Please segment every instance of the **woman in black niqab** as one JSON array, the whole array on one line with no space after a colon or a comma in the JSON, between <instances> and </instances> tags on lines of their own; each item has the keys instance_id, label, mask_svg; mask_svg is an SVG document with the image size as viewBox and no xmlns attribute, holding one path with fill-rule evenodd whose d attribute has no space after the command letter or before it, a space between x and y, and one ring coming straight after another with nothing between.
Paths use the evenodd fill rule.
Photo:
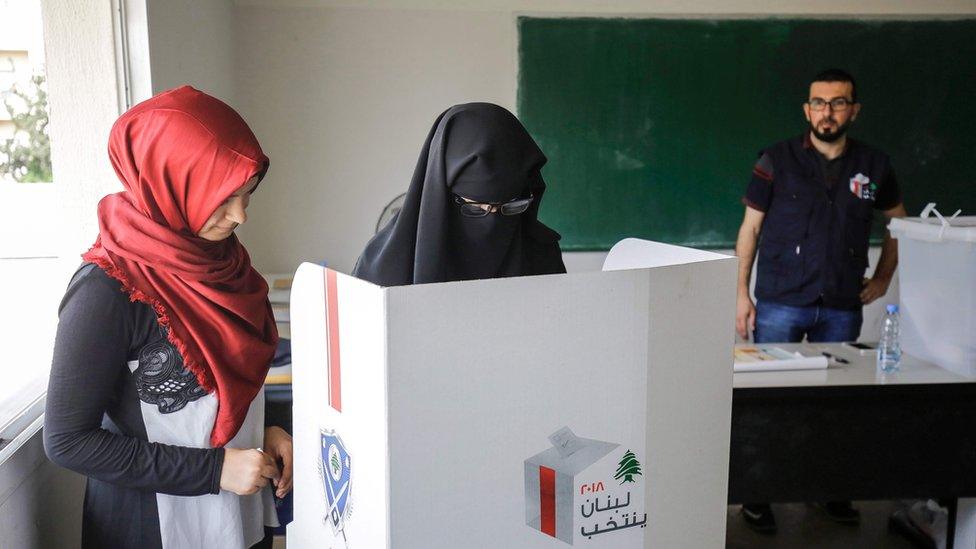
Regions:
<instances>
[{"instance_id":1,"label":"woman in black niqab","mask_svg":"<svg viewBox=\"0 0 976 549\"><path fill-rule=\"evenodd\" d=\"M428 135L400 212L368 243L353 272L354 276L385 286L530 275L566 273L558 244L559 234L539 222L536 216L546 187L540 172L547 159L517 118L504 108L489 103L471 103L452 107L439 116ZM499 204L531 197L532 201L522 214L503 215L497 210L482 217L463 216L458 200Z\"/></svg>"}]
</instances>

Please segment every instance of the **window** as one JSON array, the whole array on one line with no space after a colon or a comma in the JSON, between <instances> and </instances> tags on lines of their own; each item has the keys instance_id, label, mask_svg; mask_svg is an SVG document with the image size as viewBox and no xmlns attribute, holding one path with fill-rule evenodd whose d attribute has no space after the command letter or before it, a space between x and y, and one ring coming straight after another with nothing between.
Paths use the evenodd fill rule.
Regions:
<instances>
[{"instance_id":1,"label":"window","mask_svg":"<svg viewBox=\"0 0 976 549\"><path fill-rule=\"evenodd\" d=\"M41 14L39 0L0 0L0 305L0 331L4 353L2 368L4 383L0 385L0 431L17 423L22 412L39 398L45 389L55 327L57 303L63 288L55 250L57 234L50 217L56 199L51 164L51 154L48 127L45 61Z\"/></svg>"},{"instance_id":2,"label":"window","mask_svg":"<svg viewBox=\"0 0 976 549\"><path fill-rule=\"evenodd\" d=\"M7 120L0 117L0 133L6 125L6 138L0 136L0 163L9 164L0 176L0 348L4 349L0 369L0 438L27 437L23 426L36 427L46 389L57 322L57 309L70 277L80 263L80 255L94 241L98 230L96 211L100 198L122 188L105 154L105 137L126 103L125 59L118 57L118 42L127 23L120 5L131 0L113 0L109 10L104 2L63 2L59 0L0 0L0 59L12 59L13 72L0 72L0 113L8 113ZM142 31L137 45L146 43L144 11L133 9L132 21ZM4 450L0 440L0 462L18 447L13 443ZM142 74L147 74L148 60L142 60ZM9 100L14 114L10 115L3 100ZM48 107L55 121L47 126Z\"/></svg>"}]
</instances>

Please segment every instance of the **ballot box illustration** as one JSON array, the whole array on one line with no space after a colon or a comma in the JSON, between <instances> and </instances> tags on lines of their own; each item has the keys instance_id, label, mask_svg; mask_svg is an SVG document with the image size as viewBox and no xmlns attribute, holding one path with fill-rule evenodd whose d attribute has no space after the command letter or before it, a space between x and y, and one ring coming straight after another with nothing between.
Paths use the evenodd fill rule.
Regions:
<instances>
[{"instance_id":1,"label":"ballot box illustration","mask_svg":"<svg viewBox=\"0 0 976 549\"><path fill-rule=\"evenodd\" d=\"M289 548L471 547L548 548L567 547L724 547L727 494L736 260L719 254L629 238L613 247L602 271L391 287L382 287L316 265L304 264L296 272L291 295L294 449L294 520L288 527Z\"/></svg>"},{"instance_id":2,"label":"ballot box illustration","mask_svg":"<svg viewBox=\"0 0 976 549\"><path fill-rule=\"evenodd\" d=\"M619 444L577 437L567 426L550 436L551 447L525 460L525 502L526 524L548 535L570 544L598 535L646 526L646 515L643 511L642 467L637 455L631 449L621 450ZM630 538L615 538L616 543L640 546L640 531L634 531Z\"/></svg>"}]
</instances>

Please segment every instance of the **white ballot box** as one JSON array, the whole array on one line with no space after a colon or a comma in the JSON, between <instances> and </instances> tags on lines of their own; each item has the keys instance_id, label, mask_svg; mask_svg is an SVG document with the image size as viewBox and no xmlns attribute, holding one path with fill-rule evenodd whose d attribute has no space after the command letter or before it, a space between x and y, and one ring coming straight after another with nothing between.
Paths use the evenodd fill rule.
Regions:
<instances>
[{"instance_id":1,"label":"white ballot box","mask_svg":"<svg viewBox=\"0 0 976 549\"><path fill-rule=\"evenodd\" d=\"M724 547L732 386L736 259L718 254L628 238L613 248L602 272L497 279L384 288L307 263L296 272L291 297L295 464L294 521L288 526L287 546L301 548L395 548Z\"/></svg>"},{"instance_id":2,"label":"white ballot box","mask_svg":"<svg viewBox=\"0 0 976 549\"><path fill-rule=\"evenodd\" d=\"M890 234L898 240L901 343L902 350L963 376L976 377L976 267L976 216L945 218L940 215L936 218L926 216L935 209L933 204L926 207L919 218L894 218L889 225Z\"/></svg>"}]
</instances>

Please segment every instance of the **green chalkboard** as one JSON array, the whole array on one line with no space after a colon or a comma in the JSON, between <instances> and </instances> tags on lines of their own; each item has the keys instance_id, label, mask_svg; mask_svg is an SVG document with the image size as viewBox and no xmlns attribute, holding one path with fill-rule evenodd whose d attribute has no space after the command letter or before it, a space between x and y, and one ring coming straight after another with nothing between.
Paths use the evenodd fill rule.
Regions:
<instances>
[{"instance_id":1,"label":"green chalkboard","mask_svg":"<svg viewBox=\"0 0 976 549\"><path fill-rule=\"evenodd\" d=\"M862 112L850 133L890 154L910 214L916 214L927 201L939 202L940 210L976 212L976 20L937 21L867 20L856 21L765 19L712 20L553 18L519 18L518 114L550 160L543 173L550 187L539 217L562 234L566 250L601 250L628 235L705 248L732 248L743 213L741 199L758 151L768 144L802 133L806 127L801 108L812 76L825 67L844 67L856 76Z\"/></svg>"}]
</instances>

